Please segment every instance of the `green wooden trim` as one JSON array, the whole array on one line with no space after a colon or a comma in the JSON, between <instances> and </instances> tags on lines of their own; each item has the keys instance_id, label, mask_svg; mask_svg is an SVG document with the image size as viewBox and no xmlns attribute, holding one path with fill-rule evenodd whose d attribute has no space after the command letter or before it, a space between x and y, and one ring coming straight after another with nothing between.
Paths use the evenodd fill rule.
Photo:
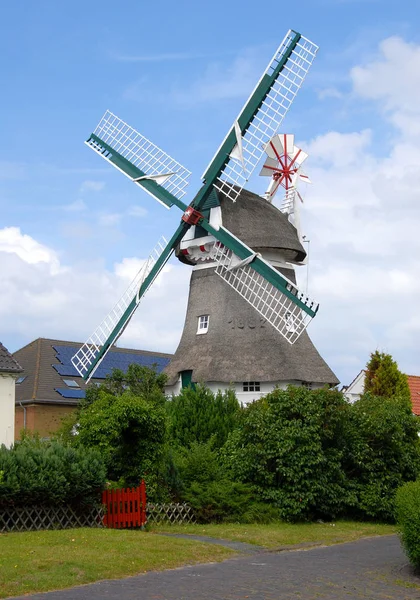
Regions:
<instances>
[{"instance_id":1,"label":"green wooden trim","mask_svg":"<svg viewBox=\"0 0 420 600\"><path fill-rule=\"evenodd\" d=\"M185 370L180 372L181 378L181 388L183 389L189 387L190 387L195 390L195 384L192 380L192 376L193 372L192 370Z\"/></svg>"},{"instance_id":2,"label":"green wooden trim","mask_svg":"<svg viewBox=\"0 0 420 600\"><path fill-rule=\"evenodd\" d=\"M143 296L153 282L155 278L170 257L174 249L180 242L183 237L190 226L182 221L169 242L141 286L139 293L139 299ZM94 371L112 345L113 345L124 330L136 309L138 305L135 297L130 304L110 334L97 356L88 369L83 377L86 381Z\"/></svg>"},{"instance_id":3,"label":"green wooden trim","mask_svg":"<svg viewBox=\"0 0 420 600\"><path fill-rule=\"evenodd\" d=\"M287 289L288 281L276 270L272 267L266 264L266 262L257 256L249 266L261 275L277 289L285 295L305 312L312 317L316 316L318 305L314 311L292 293ZM216 238L219 241L235 253L241 260L245 259L255 253L227 230L221 227L218 231L210 225L207 221L203 219L200 225Z\"/></svg>"},{"instance_id":4,"label":"green wooden trim","mask_svg":"<svg viewBox=\"0 0 420 600\"><path fill-rule=\"evenodd\" d=\"M111 154L104 157L125 173L132 179L148 175L134 165L115 150L95 134L93 132L87 141L88 144L92 140L105 150ZM179 207L181 210L186 211L187 205L177 198L163 187L152 180L145 179L136 183L140 185L146 190L161 201L170 208L173 204Z\"/></svg>"}]
</instances>

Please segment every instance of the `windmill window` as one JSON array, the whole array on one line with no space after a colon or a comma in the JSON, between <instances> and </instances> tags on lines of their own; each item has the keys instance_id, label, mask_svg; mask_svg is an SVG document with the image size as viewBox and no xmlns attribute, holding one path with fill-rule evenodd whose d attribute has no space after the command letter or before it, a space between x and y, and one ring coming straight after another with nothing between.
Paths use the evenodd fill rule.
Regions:
<instances>
[{"instance_id":1,"label":"windmill window","mask_svg":"<svg viewBox=\"0 0 420 600\"><path fill-rule=\"evenodd\" d=\"M203 315L198 317L198 323L197 334L203 334L207 333L209 326L209 315Z\"/></svg>"},{"instance_id":2,"label":"windmill window","mask_svg":"<svg viewBox=\"0 0 420 600\"><path fill-rule=\"evenodd\" d=\"M63 379L63 382L69 387L78 388L80 387L78 383L75 380Z\"/></svg>"},{"instance_id":3,"label":"windmill window","mask_svg":"<svg viewBox=\"0 0 420 600\"><path fill-rule=\"evenodd\" d=\"M244 382L243 385L243 391L245 392L249 392L260 391L260 382L251 381L249 382Z\"/></svg>"},{"instance_id":4,"label":"windmill window","mask_svg":"<svg viewBox=\"0 0 420 600\"><path fill-rule=\"evenodd\" d=\"M21 376L16 380L16 384L20 384L23 383L23 382L26 378L26 376Z\"/></svg>"}]
</instances>

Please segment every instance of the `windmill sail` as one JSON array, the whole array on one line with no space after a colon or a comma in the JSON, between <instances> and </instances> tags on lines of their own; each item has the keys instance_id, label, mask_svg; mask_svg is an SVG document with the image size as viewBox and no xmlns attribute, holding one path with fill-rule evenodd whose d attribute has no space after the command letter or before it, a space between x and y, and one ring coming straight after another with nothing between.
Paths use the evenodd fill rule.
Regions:
<instances>
[{"instance_id":1,"label":"windmill sail","mask_svg":"<svg viewBox=\"0 0 420 600\"><path fill-rule=\"evenodd\" d=\"M175 205L184 212L181 223L165 248L160 244L156 257L150 259L124 296L107 318L72 359L75 367L85 379L89 379L107 351L123 331L143 296L173 251L191 226L199 225L218 241L216 256L217 273L263 315L292 344L316 313L319 307L298 290L296 286L222 226L214 227L203 213L215 189L231 200L235 201L260 160L268 143L277 132L314 60L318 47L297 32L289 31L203 176L204 184L188 207L183 201L191 172L111 112L107 111L86 143L92 149L156 199L167 207Z\"/></svg>"},{"instance_id":2,"label":"windmill sail","mask_svg":"<svg viewBox=\"0 0 420 600\"><path fill-rule=\"evenodd\" d=\"M142 297L147 291L166 261L159 265L159 260L167 246L167 240L162 236L158 243L118 302L104 320L72 358L72 363L80 375L89 380L93 373L108 351L122 333L137 307ZM161 267L154 274L153 279L147 283L146 289L141 289L155 266Z\"/></svg>"},{"instance_id":3,"label":"windmill sail","mask_svg":"<svg viewBox=\"0 0 420 600\"><path fill-rule=\"evenodd\" d=\"M309 70L319 48L310 41L294 31L289 31L273 57L263 75L207 169L203 176L205 181L215 178L214 186L233 201L235 201L263 155L267 144L278 130ZM243 135L238 145L238 128Z\"/></svg>"},{"instance_id":4,"label":"windmill sail","mask_svg":"<svg viewBox=\"0 0 420 600\"><path fill-rule=\"evenodd\" d=\"M282 276L286 285L287 295L252 268L252 262L242 261L229 249L221 245L215 246L214 259L217 264L215 271L221 278L237 292L279 332L292 345L304 331L317 311L318 305L297 288L295 284ZM310 310L308 312L302 309L302 304ZM266 262L268 268L274 269Z\"/></svg>"},{"instance_id":5,"label":"windmill sail","mask_svg":"<svg viewBox=\"0 0 420 600\"><path fill-rule=\"evenodd\" d=\"M109 111L106 111L96 128L85 143L96 152L156 199L168 208L175 204L184 209L184 204L180 201L185 194L191 172L125 122Z\"/></svg>"}]
</instances>

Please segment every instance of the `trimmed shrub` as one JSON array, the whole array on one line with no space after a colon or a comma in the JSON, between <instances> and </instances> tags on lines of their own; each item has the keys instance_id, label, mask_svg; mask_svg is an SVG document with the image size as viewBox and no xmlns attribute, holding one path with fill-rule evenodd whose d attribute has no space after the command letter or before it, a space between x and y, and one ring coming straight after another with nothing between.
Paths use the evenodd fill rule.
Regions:
<instances>
[{"instance_id":1,"label":"trimmed shrub","mask_svg":"<svg viewBox=\"0 0 420 600\"><path fill-rule=\"evenodd\" d=\"M4 446L0 446L0 469L3 473L0 483L0 507L11 506L27 506L40 504L47 505L67 504L77 507L93 505L100 502L100 495L105 486L106 476L105 466L98 452L82 448L78 449L66 446L56 441L52 442L42 442L36 439L25 439L21 442L17 442L10 450Z\"/></svg>"},{"instance_id":2,"label":"trimmed shrub","mask_svg":"<svg viewBox=\"0 0 420 600\"><path fill-rule=\"evenodd\" d=\"M170 419L170 433L172 439L177 445L187 447L194 442L208 442L211 438L214 447L219 448L224 444L229 434L235 428L240 412L240 405L233 390L218 391L215 395L210 389L202 385L198 385L193 388L189 387L182 389L179 395L174 397L166 403L167 409Z\"/></svg>"},{"instance_id":3,"label":"trimmed shrub","mask_svg":"<svg viewBox=\"0 0 420 600\"><path fill-rule=\"evenodd\" d=\"M221 480L204 483L193 482L183 494L183 499L193 507L197 520L202 523L229 521L240 522L243 515L246 514L252 501L253 493L252 487L241 483L237 483L227 480Z\"/></svg>"},{"instance_id":4,"label":"trimmed shrub","mask_svg":"<svg viewBox=\"0 0 420 600\"><path fill-rule=\"evenodd\" d=\"M420 480L407 483L397 491L395 502L395 510L396 518L400 533L401 541L407 555L413 566L420 570Z\"/></svg>"}]
</instances>

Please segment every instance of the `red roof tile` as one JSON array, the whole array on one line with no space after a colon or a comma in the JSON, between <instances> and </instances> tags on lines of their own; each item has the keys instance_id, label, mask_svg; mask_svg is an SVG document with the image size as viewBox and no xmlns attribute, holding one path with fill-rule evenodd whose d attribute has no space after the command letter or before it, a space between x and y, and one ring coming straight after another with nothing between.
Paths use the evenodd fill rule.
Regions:
<instances>
[{"instance_id":1,"label":"red roof tile","mask_svg":"<svg viewBox=\"0 0 420 600\"><path fill-rule=\"evenodd\" d=\"M413 413L420 416L420 376L408 376L408 383L410 390L413 409Z\"/></svg>"}]
</instances>

